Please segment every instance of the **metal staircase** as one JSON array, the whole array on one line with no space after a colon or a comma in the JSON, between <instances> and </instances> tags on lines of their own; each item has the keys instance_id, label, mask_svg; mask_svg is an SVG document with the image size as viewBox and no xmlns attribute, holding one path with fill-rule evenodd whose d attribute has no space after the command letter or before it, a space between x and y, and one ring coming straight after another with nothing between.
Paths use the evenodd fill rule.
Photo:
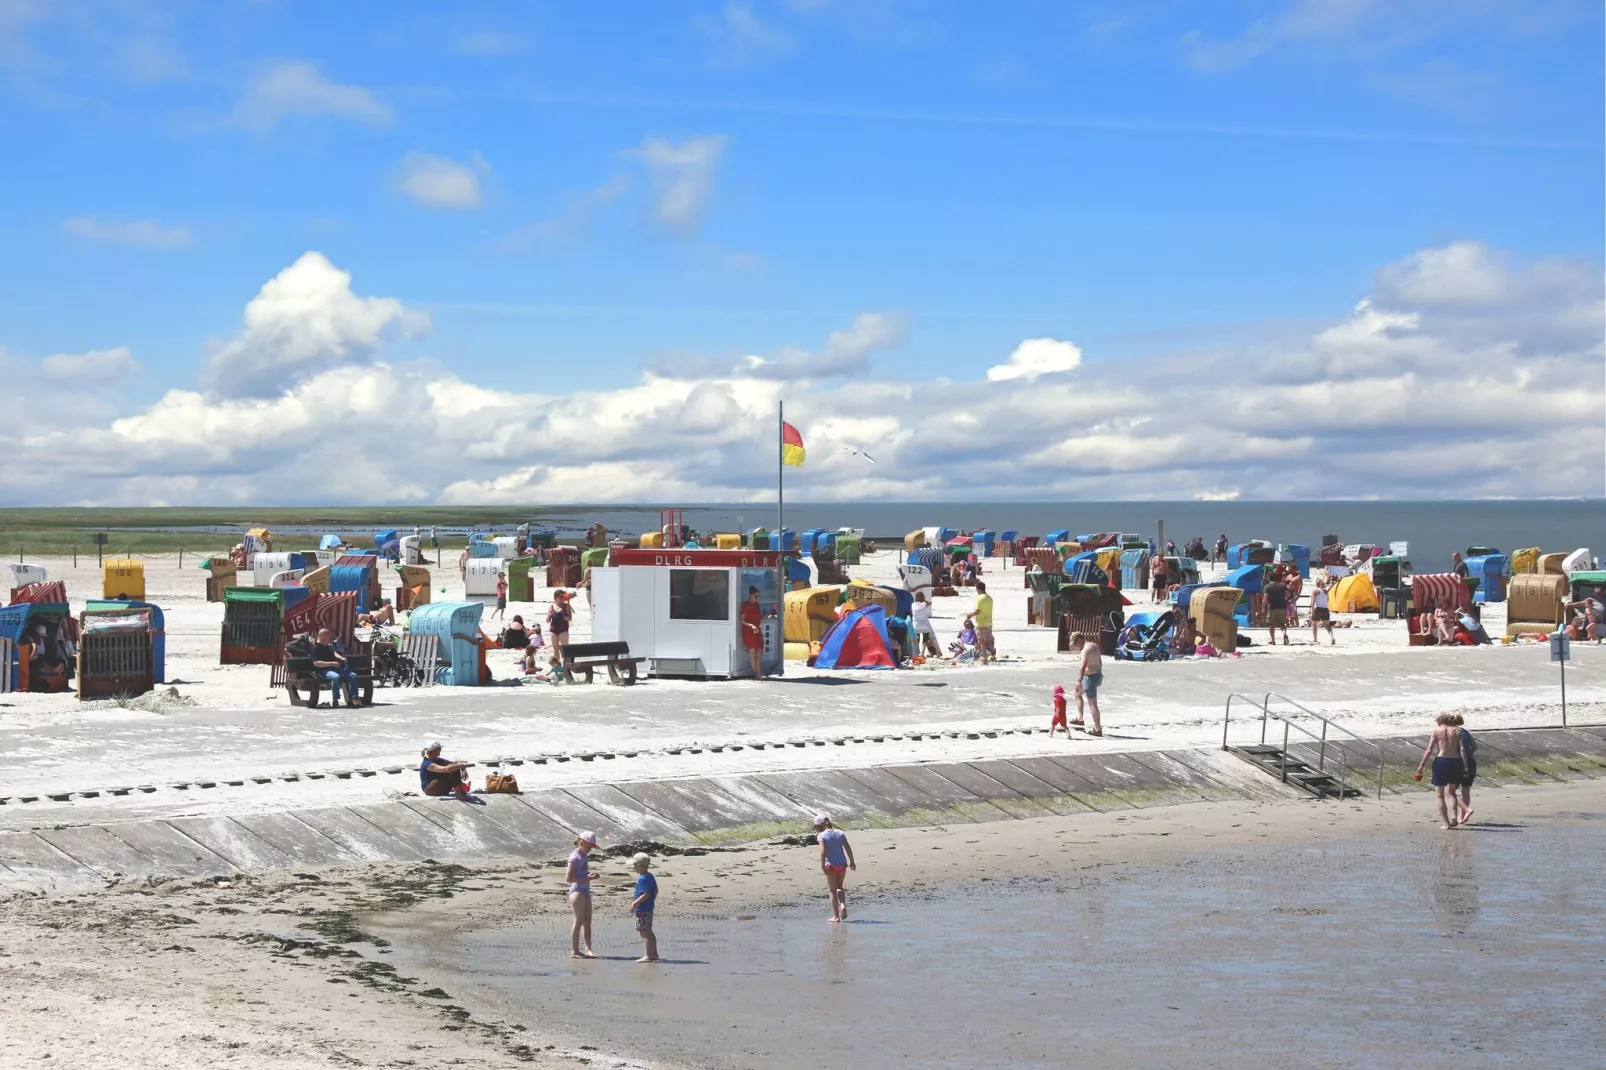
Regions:
<instances>
[{"instance_id":1,"label":"metal staircase","mask_svg":"<svg viewBox=\"0 0 1606 1070\"><path fill-rule=\"evenodd\" d=\"M1352 748L1368 755L1375 753L1377 769L1376 797L1381 798L1384 778L1384 751L1380 745L1359 736L1333 721L1281 695L1267 692L1258 703L1248 696L1235 693L1228 696L1224 718L1222 748L1283 782L1300 788L1319 799L1338 799L1362 797L1367 791L1352 771ZM1258 743L1230 743L1231 717L1234 699L1248 704L1260 711L1260 731ZM1307 745L1315 744L1314 766L1310 758L1290 753L1290 740ZM1281 722L1283 729L1281 745L1267 741L1268 729L1273 721ZM1275 701L1298 712L1286 714L1271 710ZM1306 719L1320 723L1319 732L1298 723L1296 719ZM1329 737L1329 731L1349 737L1345 740ZM1293 732L1304 738L1295 740Z\"/></svg>"}]
</instances>

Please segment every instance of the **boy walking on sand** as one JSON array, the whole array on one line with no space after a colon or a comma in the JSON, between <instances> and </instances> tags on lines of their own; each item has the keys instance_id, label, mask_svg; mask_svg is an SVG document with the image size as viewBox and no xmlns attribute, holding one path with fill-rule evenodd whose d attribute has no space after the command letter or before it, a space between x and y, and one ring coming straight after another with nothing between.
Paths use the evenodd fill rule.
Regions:
<instances>
[{"instance_id":1,"label":"boy walking on sand","mask_svg":"<svg viewBox=\"0 0 1606 1070\"><path fill-rule=\"evenodd\" d=\"M492 616L499 617L504 617L507 603L508 586L505 572L499 572L496 587L496 606Z\"/></svg>"},{"instance_id":2,"label":"boy walking on sand","mask_svg":"<svg viewBox=\"0 0 1606 1070\"><path fill-rule=\"evenodd\" d=\"M644 941L644 955L635 961L639 963L651 963L659 960L656 938L653 928L653 916L658 889L655 877L650 872L651 859L646 853L637 853L633 858L633 866L637 874L631 910L634 917L636 930Z\"/></svg>"}]
</instances>

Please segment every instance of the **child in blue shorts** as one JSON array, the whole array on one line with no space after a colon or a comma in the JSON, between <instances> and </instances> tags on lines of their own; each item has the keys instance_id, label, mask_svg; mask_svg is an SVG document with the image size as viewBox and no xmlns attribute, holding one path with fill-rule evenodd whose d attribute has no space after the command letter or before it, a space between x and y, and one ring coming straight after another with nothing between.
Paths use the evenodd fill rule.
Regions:
<instances>
[{"instance_id":1,"label":"child in blue shorts","mask_svg":"<svg viewBox=\"0 0 1606 1070\"><path fill-rule=\"evenodd\" d=\"M656 879L650 872L651 859L646 853L638 853L633 858L633 865L637 875L631 908L635 921L636 930L644 941L644 956L635 961L641 963L650 963L659 961L656 938L653 928L654 909L658 891Z\"/></svg>"}]
</instances>

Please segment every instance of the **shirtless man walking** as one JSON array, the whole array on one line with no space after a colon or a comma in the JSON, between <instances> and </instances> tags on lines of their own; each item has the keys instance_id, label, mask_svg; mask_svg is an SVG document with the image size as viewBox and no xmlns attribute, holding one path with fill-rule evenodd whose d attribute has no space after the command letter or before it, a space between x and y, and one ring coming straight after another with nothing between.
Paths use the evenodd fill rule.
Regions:
<instances>
[{"instance_id":1,"label":"shirtless man walking","mask_svg":"<svg viewBox=\"0 0 1606 1070\"><path fill-rule=\"evenodd\" d=\"M1084 698L1091 717L1091 725L1086 731L1089 736L1102 736L1100 713L1097 696L1102 680L1102 654L1097 643L1090 643L1082 633L1074 633L1071 638L1071 651L1080 655L1079 677L1075 688L1078 716L1075 723L1082 724L1084 709Z\"/></svg>"},{"instance_id":2,"label":"shirtless man walking","mask_svg":"<svg viewBox=\"0 0 1606 1070\"><path fill-rule=\"evenodd\" d=\"M1460 806L1458 796L1468 763L1465 739L1459 727L1452 723L1453 714L1439 715L1413 779L1420 782L1423 768L1432 758L1431 782L1436 792L1437 807L1443 829L1450 830L1457 826Z\"/></svg>"}]
</instances>

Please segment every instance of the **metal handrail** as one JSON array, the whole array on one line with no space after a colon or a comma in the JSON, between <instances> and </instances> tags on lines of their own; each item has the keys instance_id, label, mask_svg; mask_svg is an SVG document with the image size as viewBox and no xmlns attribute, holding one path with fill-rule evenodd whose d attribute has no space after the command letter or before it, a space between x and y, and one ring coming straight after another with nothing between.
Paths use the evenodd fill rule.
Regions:
<instances>
[{"instance_id":1,"label":"metal handrail","mask_svg":"<svg viewBox=\"0 0 1606 1070\"><path fill-rule=\"evenodd\" d=\"M1319 744L1318 770L1325 771L1327 739L1327 729L1331 727L1359 742L1372 747L1379 753L1377 797L1381 799L1385 770L1385 753L1381 745L1359 736L1354 732L1282 695L1268 692L1258 703L1253 697L1233 692L1227 699L1223 725L1222 750L1229 750L1230 721L1232 702L1236 699L1258 706L1262 713L1261 745L1265 745L1267 724L1271 718L1284 723L1284 737L1280 762L1281 779L1287 783L1288 749L1290 730L1297 730ZM1321 722L1322 728L1318 734L1280 714L1270 711L1270 703L1274 698L1296 708L1304 714ZM1349 767L1347 756L1341 744L1337 746L1336 759L1339 775L1339 798L1345 797Z\"/></svg>"},{"instance_id":2,"label":"metal handrail","mask_svg":"<svg viewBox=\"0 0 1606 1070\"><path fill-rule=\"evenodd\" d=\"M1323 727L1320 737L1297 725L1305 734L1318 739L1321 744L1319 763L1325 762L1326 734L1329 727L1341 732L1357 742L1373 748L1378 754L1378 768L1377 799L1381 800L1385 775L1386 754L1380 744L1362 737L1334 721L1327 718L1278 693L1267 693L1262 704L1262 742L1264 742L1266 721L1270 718L1281 720L1287 726L1293 722L1279 714L1271 713L1269 708L1271 700L1276 699L1321 722ZM1341 766L1348 767L1341 748L1339 752ZM1343 788L1341 782L1341 798ZM1285 726L1285 741L1287 733Z\"/></svg>"}]
</instances>

